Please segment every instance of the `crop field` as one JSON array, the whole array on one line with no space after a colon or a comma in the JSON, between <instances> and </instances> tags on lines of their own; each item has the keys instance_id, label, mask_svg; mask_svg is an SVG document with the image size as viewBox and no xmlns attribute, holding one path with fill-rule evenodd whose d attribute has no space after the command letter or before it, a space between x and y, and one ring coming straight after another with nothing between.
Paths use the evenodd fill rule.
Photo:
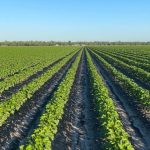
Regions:
<instances>
[{"instance_id":1,"label":"crop field","mask_svg":"<svg viewBox=\"0 0 150 150\"><path fill-rule=\"evenodd\" d=\"M20 46L0 47L0 150L79 150L150 150L150 46L146 45L137 46L131 45L111 45L109 46L87 46L83 47L79 46L28 46L30 47Z\"/></svg>"}]
</instances>

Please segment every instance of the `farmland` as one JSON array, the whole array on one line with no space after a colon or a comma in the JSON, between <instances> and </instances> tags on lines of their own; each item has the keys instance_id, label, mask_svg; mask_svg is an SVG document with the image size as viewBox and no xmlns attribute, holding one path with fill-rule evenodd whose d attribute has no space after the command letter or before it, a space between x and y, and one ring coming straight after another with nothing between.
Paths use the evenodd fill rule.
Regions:
<instances>
[{"instance_id":1,"label":"farmland","mask_svg":"<svg viewBox=\"0 0 150 150\"><path fill-rule=\"evenodd\" d=\"M20 46L0 47L0 150L6 150L20 149L23 150L80 150L102 150L150 150L150 46L142 45L135 46L133 45L111 45L109 46L87 46L83 47L79 46L28 46L30 47Z\"/></svg>"}]
</instances>

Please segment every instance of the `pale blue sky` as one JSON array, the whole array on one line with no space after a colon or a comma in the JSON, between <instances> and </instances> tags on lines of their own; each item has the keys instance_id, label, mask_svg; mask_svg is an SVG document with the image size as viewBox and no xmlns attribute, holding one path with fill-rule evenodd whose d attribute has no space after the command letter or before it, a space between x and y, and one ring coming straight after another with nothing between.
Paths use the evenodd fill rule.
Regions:
<instances>
[{"instance_id":1,"label":"pale blue sky","mask_svg":"<svg viewBox=\"0 0 150 150\"><path fill-rule=\"evenodd\" d=\"M117 40L126 41L150 41L150 0L52 0L0 0L0 41L7 40L55 40L66 41L70 40L75 41L92 41L96 40L103 41L119 41Z\"/></svg>"}]
</instances>

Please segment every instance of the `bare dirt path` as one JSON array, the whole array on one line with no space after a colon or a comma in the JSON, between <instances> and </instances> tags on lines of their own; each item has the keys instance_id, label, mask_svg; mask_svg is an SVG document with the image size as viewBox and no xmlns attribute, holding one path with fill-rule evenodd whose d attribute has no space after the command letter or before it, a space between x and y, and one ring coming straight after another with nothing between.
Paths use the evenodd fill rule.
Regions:
<instances>
[{"instance_id":1,"label":"bare dirt path","mask_svg":"<svg viewBox=\"0 0 150 150\"><path fill-rule=\"evenodd\" d=\"M53 150L57 150L61 148L61 150L95 150L99 149L98 133L96 115L94 109L94 107L92 101L89 96L89 91L88 78L86 61L85 57L85 53L83 51L82 59L79 66L74 83L73 87L72 88L69 100L66 106L65 111L63 118L60 123L57 135L56 134L55 139L53 142Z\"/></svg>"}]
</instances>

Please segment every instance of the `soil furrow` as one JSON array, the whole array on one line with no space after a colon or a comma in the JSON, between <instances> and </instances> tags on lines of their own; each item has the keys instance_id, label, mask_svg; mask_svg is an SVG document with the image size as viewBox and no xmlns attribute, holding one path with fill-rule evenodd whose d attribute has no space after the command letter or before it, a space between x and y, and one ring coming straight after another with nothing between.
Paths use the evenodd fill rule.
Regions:
<instances>
[{"instance_id":1,"label":"soil furrow","mask_svg":"<svg viewBox=\"0 0 150 150\"><path fill-rule=\"evenodd\" d=\"M66 57L72 54L74 52L72 52L67 55L59 59L46 67L45 67L41 70L36 72L36 73L32 75L22 82L15 85L11 87L7 90L4 91L0 96L0 98L2 102L8 99L22 87L27 84L34 80L34 79L39 77L40 76L45 72L47 71L52 67L62 60Z\"/></svg>"},{"instance_id":2,"label":"soil furrow","mask_svg":"<svg viewBox=\"0 0 150 150\"><path fill-rule=\"evenodd\" d=\"M98 71L103 78L103 80L109 91L110 95L110 96L114 101L116 105L116 110L117 108L118 113L123 124L124 128L130 136L131 137L131 141L136 150L149 150L150 148L150 129L148 125L147 127L144 121L143 123L143 117L142 117L140 112L137 112L136 107L128 102L132 100L124 94L121 90L113 81L110 74L106 71L102 64L96 59L92 53L90 53L94 62L96 66Z\"/></svg>"},{"instance_id":3,"label":"soil furrow","mask_svg":"<svg viewBox=\"0 0 150 150\"><path fill-rule=\"evenodd\" d=\"M39 90L35 92L32 98L32 99L27 100L24 104L15 114L10 116L6 121L0 128L0 146L2 150L16 150L19 144L25 141L26 137L30 134L31 134L33 130L37 125L39 121L39 119L47 103L49 102L50 98L58 86L60 82L61 82L67 71L75 60L79 52L78 52L56 73L53 77L42 86Z\"/></svg>"},{"instance_id":4,"label":"soil furrow","mask_svg":"<svg viewBox=\"0 0 150 150\"><path fill-rule=\"evenodd\" d=\"M58 150L61 146L61 150L84 150L99 149L98 133L98 127L96 117L96 115L92 101L89 96L89 90L87 68L85 56L85 52L83 52L82 56L76 76L70 95L68 103L66 105L64 115L59 125L58 131L53 142L52 147L53 150Z\"/></svg>"}]
</instances>

